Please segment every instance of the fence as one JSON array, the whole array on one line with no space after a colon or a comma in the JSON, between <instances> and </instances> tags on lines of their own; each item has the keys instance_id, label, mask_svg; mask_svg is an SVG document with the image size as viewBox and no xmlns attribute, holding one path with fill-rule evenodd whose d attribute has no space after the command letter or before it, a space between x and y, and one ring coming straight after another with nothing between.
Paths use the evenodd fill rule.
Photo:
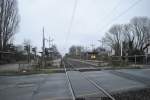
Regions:
<instances>
[{"instance_id":1,"label":"fence","mask_svg":"<svg viewBox=\"0 0 150 100\"><path fill-rule=\"evenodd\" d=\"M128 56L128 62L131 64L143 64L147 65L150 64L150 55L136 55L132 56Z\"/></svg>"},{"instance_id":2,"label":"fence","mask_svg":"<svg viewBox=\"0 0 150 100\"><path fill-rule=\"evenodd\" d=\"M150 65L150 55L135 55L133 56L121 56L123 57L119 56L111 56L111 61L114 62L119 62L123 61L129 64L142 65Z\"/></svg>"}]
</instances>

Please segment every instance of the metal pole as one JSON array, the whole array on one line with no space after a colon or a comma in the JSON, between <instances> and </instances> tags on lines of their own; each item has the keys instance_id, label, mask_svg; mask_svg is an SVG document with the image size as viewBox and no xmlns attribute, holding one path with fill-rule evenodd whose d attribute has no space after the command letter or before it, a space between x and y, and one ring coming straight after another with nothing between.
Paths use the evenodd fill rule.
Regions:
<instances>
[{"instance_id":1,"label":"metal pole","mask_svg":"<svg viewBox=\"0 0 150 100\"><path fill-rule=\"evenodd\" d=\"M29 43L29 63L31 63L30 51L30 47L31 47Z\"/></svg>"},{"instance_id":2,"label":"metal pole","mask_svg":"<svg viewBox=\"0 0 150 100\"><path fill-rule=\"evenodd\" d=\"M50 35L48 40L49 44L49 51L50 49L53 45L53 43L54 39L52 38L51 40ZM50 55L51 58L54 58L52 56L52 52Z\"/></svg>"},{"instance_id":3,"label":"metal pole","mask_svg":"<svg viewBox=\"0 0 150 100\"><path fill-rule=\"evenodd\" d=\"M29 64L30 62L30 45L31 44L27 45L27 60Z\"/></svg>"},{"instance_id":4,"label":"metal pole","mask_svg":"<svg viewBox=\"0 0 150 100\"><path fill-rule=\"evenodd\" d=\"M26 55L27 63L29 63L29 58L28 49L28 45L27 45L26 49L27 57Z\"/></svg>"},{"instance_id":5,"label":"metal pole","mask_svg":"<svg viewBox=\"0 0 150 100\"><path fill-rule=\"evenodd\" d=\"M136 54L135 56L135 66L136 64Z\"/></svg>"},{"instance_id":6,"label":"metal pole","mask_svg":"<svg viewBox=\"0 0 150 100\"><path fill-rule=\"evenodd\" d=\"M98 40L100 43L100 47L102 47L103 49L104 41L102 40Z\"/></svg>"},{"instance_id":7,"label":"metal pole","mask_svg":"<svg viewBox=\"0 0 150 100\"><path fill-rule=\"evenodd\" d=\"M146 65L147 63L147 53L146 55Z\"/></svg>"},{"instance_id":8,"label":"metal pole","mask_svg":"<svg viewBox=\"0 0 150 100\"><path fill-rule=\"evenodd\" d=\"M54 45L53 44L54 39L52 38L51 40L50 35L48 40L49 44L49 48Z\"/></svg>"},{"instance_id":9,"label":"metal pole","mask_svg":"<svg viewBox=\"0 0 150 100\"><path fill-rule=\"evenodd\" d=\"M50 39L50 35L49 38L49 50L50 48L50 44L51 40Z\"/></svg>"},{"instance_id":10,"label":"metal pole","mask_svg":"<svg viewBox=\"0 0 150 100\"><path fill-rule=\"evenodd\" d=\"M122 53L122 40L121 43L121 58L123 54Z\"/></svg>"},{"instance_id":11,"label":"metal pole","mask_svg":"<svg viewBox=\"0 0 150 100\"><path fill-rule=\"evenodd\" d=\"M92 44L91 43L92 51L94 51L94 46L96 45Z\"/></svg>"},{"instance_id":12,"label":"metal pole","mask_svg":"<svg viewBox=\"0 0 150 100\"><path fill-rule=\"evenodd\" d=\"M97 40L100 42L100 46L101 48L101 40ZM99 49L99 55L100 53L100 48Z\"/></svg>"},{"instance_id":13,"label":"metal pole","mask_svg":"<svg viewBox=\"0 0 150 100\"><path fill-rule=\"evenodd\" d=\"M45 41L44 30L44 26L43 28L43 46L42 50L43 48L42 52L43 50L42 55L42 66L45 67Z\"/></svg>"}]
</instances>

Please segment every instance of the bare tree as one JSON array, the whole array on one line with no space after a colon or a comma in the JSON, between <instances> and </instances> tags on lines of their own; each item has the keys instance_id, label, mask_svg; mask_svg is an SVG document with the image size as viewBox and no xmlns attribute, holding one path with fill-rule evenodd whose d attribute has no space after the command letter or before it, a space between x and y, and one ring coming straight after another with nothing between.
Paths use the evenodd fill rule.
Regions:
<instances>
[{"instance_id":1,"label":"bare tree","mask_svg":"<svg viewBox=\"0 0 150 100\"><path fill-rule=\"evenodd\" d=\"M6 50L8 47L7 46L13 37L16 32L18 28L19 20L18 9L17 4L17 0L0 0L0 50Z\"/></svg>"},{"instance_id":2,"label":"bare tree","mask_svg":"<svg viewBox=\"0 0 150 100\"><path fill-rule=\"evenodd\" d=\"M124 38L123 41L123 54L125 55L129 54L127 55L132 55L133 52L135 48L134 45L135 35L133 31L132 25L130 24L126 24L124 25L123 26L122 33Z\"/></svg>"},{"instance_id":3,"label":"bare tree","mask_svg":"<svg viewBox=\"0 0 150 100\"><path fill-rule=\"evenodd\" d=\"M150 45L150 43L148 42L150 39L150 19L146 17L136 17L132 19L131 19L130 23L131 23L135 37L134 41L135 47L135 48L139 50L143 53L145 48L148 48L146 47Z\"/></svg>"},{"instance_id":4,"label":"bare tree","mask_svg":"<svg viewBox=\"0 0 150 100\"><path fill-rule=\"evenodd\" d=\"M120 45L122 41L123 36L122 33L122 25L113 25L106 34L104 38L105 43L107 43L107 45L108 45L115 50L115 55L120 55L120 51L119 53L121 47L120 46Z\"/></svg>"},{"instance_id":5,"label":"bare tree","mask_svg":"<svg viewBox=\"0 0 150 100\"><path fill-rule=\"evenodd\" d=\"M111 47L111 48L115 50L115 55L120 55L121 44L122 44L123 52L124 55L127 55L144 54L144 50L148 48L149 45L150 47L150 19L146 17L136 17L132 19L131 20L129 24L119 25L113 25L110 29L105 35L104 39L105 43Z\"/></svg>"}]
</instances>

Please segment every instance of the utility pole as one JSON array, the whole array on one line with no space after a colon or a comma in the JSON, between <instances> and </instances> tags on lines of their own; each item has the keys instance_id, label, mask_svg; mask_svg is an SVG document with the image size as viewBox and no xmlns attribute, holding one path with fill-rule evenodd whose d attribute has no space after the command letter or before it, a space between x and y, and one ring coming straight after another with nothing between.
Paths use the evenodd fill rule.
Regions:
<instances>
[{"instance_id":1,"label":"utility pole","mask_svg":"<svg viewBox=\"0 0 150 100\"><path fill-rule=\"evenodd\" d=\"M43 38L42 42L43 40L42 53L42 67L45 67L45 38L44 34L45 36L44 30L44 26L43 28Z\"/></svg>"},{"instance_id":2,"label":"utility pole","mask_svg":"<svg viewBox=\"0 0 150 100\"><path fill-rule=\"evenodd\" d=\"M98 42L100 43L99 52L100 55L101 51L101 45L103 49L103 44L102 40L98 40Z\"/></svg>"},{"instance_id":3,"label":"utility pole","mask_svg":"<svg viewBox=\"0 0 150 100\"><path fill-rule=\"evenodd\" d=\"M29 47L28 54L29 58L27 59L29 59L29 63L31 63L31 58L30 51L31 47L29 43Z\"/></svg>"},{"instance_id":4,"label":"utility pole","mask_svg":"<svg viewBox=\"0 0 150 100\"><path fill-rule=\"evenodd\" d=\"M92 44L91 43L92 51L94 51L94 46L96 45Z\"/></svg>"},{"instance_id":5,"label":"utility pole","mask_svg":"<svg viewBox=\"0 0 150 100\"><path fill-rule=\"evenodd\" d=\"M29 64L31 59L30 56L30 48L31 48L30 44L28 44L24 46L24 50L26 50L27 54L27 61Z\"/></svg>"},{"instance_id":6,"label":"utility pole","mask_svg":"<svg viewBox=\"0 0 150 100\"><path fill-rule=\"evenodd\" d=\"M49 50L50 50L52 49L50 49L53 45L53 43L54 39L51 39L49 35L49 39L47 40L49 43ZM50 52L50 58L53 59L53 56L51 51Z\"/></svg>"},{"instance_id":7,"label":"utility pole","mask_svg":"<svg viewBox=\"0 0 150 100\"><path fill-rule=\"evenodd\" d=\"M53 44L54 39L51 39L49 35L48 43L49 41L49 49Z\"/></svg>"},{"instance_id":8,"label":"utility pole","mask_svg":"<svg viewBox=\"0 0 150 100\"><path fill-rule=\"evenodd\" d=\"M121 42L121 58L123 55L122 51L123 45L121 40Z\"/></svg>"},{"instance_id":9,"label":"utility pole","mask_svg":"<svg viewBox=\"0 0 150 100\"><path fill-rule=\"evenodd\" d=\"M101 45L99 45L103 48L104 41L102 40L97 40L99 41Z\"/></svg>"},{"instance_id":10,"label":"utility pole","mask_svg":"<svg viewBox=\"0 0 150 100\"><path fill-rule=\"evenodd\" d=\"M52 44L50 44L51 40L49 35L49 48L50 50L50 45Z\"/></svg>"}]
</instances>

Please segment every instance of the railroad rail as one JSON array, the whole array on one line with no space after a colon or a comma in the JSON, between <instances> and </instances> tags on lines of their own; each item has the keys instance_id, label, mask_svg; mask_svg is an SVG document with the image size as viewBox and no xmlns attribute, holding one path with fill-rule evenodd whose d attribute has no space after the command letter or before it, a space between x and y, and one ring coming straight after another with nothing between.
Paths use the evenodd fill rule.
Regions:
<instances>
[{"instance_id":1,"label":"railroad rail","mask_svg":"<svg viewBox=\"0 0 150 100\"><path fill-rule=\"evenodd\" d=\"M82 77L88 81L94 86L101 92L103 92L106 96L107 97L111 100L115 100L116 99L112 96L111 95L111 94L102 87L96 83L96 82L90 79L84 75L77 69L74 67L72 67L74 66L66 62L64 62L64 67L65 71L69 86L72 96L72 99L75 100L79 100L77 99L81 100L80 99L76 97L72 84L70 80L70 78L67 71L68 71L66 67L66 64L69 69L69 71L78 71L81 75Z\"/></svg>"},{"instance_id":2,"label":"railroad rail","mask_svg":"<svg viewBox=\"0 0 150 100\"><path fill-rule=\"evenodd\" d=\"M67 79L69 86L70 92L71 90L72 99L75 100L76 100L75 92L74 92L70 79L65 66L65 63L63 61L64 65L64 68Z\"/></svg>"}]
</instances>

